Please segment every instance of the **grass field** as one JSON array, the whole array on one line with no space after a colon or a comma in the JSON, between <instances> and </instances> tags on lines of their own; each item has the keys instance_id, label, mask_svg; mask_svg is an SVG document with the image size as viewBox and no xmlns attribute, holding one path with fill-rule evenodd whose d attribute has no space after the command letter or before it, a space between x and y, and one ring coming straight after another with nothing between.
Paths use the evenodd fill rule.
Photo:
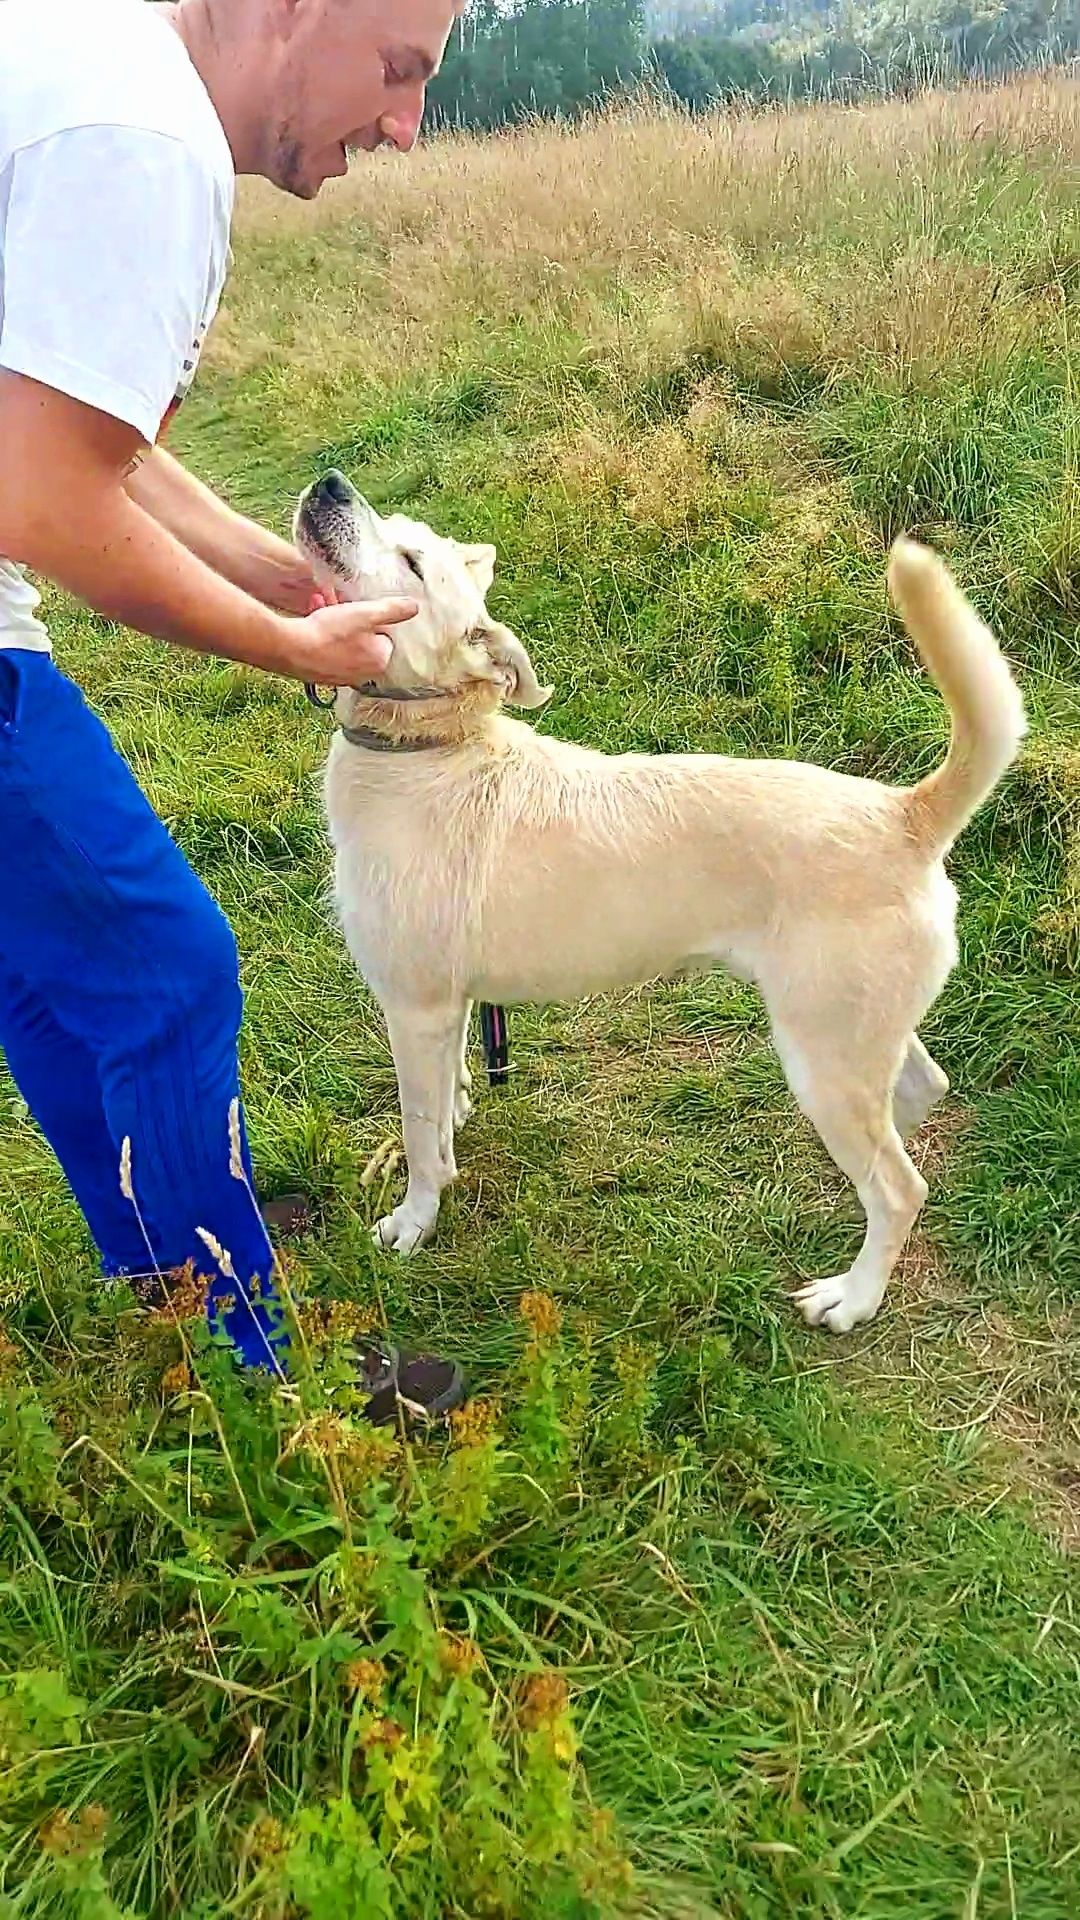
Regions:
<instances>
[{"instance_id":1,"label":"grass field","mask_svg":"<svg viewBox=\"0 0 1080 1920\"><path fill-rule=\"evenodd\" d=\"M773 753L908 781L940 755L946 720L884 601L885 544L901 526L938 543L1005 641L1034 719L1024 760L957 849L963 961L925 1029L955 1088L918 1143L932 1197L878 1323L843 1342L805 1332L785 1297L800 1278L847 1266L860 1232L856 1203L792 1107L751 992L713 977L513 1018L513 1086L479 1102L434 1247L406 1266L375 1255L367 1229L397 1172L359 1176L398 1124L387 1042L330 921L316 780L328 731L294 688L163 652L57 605L56 640L240 934L248 999L244 1070L260 1182L315 1190L319 1229L290 1262L309 1350L293 1395L240 1383L195 1326L139 1325L123 1299L102 1299L77 1214L9 1083L0 1086L0 1569L0 1913L8 1920L359 1920L835 1917L844 1920L1071 1920L1080 1906L1077 1359L1080 1355L1080 703L1079 88L1051 77L986 94L691 125L654 114L372 161L314 211L245 195L232 290L177 447L236 503L281 527L307 479L332 462L447 531L499 545L493 608L522 632L557 698L542 724L598 746ZM446 1446L372 1441L341 1388L349 1329L380 1322L460 1354L483 1401Z\"/></svg>"}]
</instances>

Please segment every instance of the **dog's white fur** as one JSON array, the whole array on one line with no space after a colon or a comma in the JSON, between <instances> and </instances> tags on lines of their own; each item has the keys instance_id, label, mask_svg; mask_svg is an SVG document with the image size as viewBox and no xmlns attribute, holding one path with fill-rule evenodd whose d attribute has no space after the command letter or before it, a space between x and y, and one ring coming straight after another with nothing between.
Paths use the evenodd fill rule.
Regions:
<instances>
[{"instance_id":1,"label":"dog's white fur","mask_svg":"<svg viewBox=\"0 0 1080 1920\"><path fill-rule=\"evenodd\" d=\"M942 858L1013 759L1025 730L1022 699L996 643L936 557L907 539L895 543L889 565L890 593L952 713L952 741L944 764L914 788L896 789L803 764L690 755L610 757L542 735L500 711L504 695L533 707L544 702L522 644L485 613L495 549L462 548L403 518L382 521L352 489L345 504L312 488L297 513L297 538L326 578L351 597L406 590L420 599L419 615L396 631L385 687L440 689L440 697L411 702L339 691L338 720L398 742L439 742L425 751L377 752L335 736L324 786L341 918L351 955L385 1012L399 1084L409 1176L406 1198L377 1228L382 1244L408 1254L432 1234L443 1190L455 1177L454 1132L470 1111L466 1038L471 1002L554 1001L700 968L722 966L761 990L791 1091L858 1193L867 1221L863 1245L850 1271L804 1285L796 1297L807 1322L841 1332L872 1319L928 1188L902 1145L949 1085L915 1033L955 962L955 894Z\"/></svg>"}]
</instances>

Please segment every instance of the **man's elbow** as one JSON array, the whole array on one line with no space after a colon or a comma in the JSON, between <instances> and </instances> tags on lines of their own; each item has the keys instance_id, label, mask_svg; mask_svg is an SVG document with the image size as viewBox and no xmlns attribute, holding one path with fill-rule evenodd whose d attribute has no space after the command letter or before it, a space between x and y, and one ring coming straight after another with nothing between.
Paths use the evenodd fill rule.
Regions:
<instances>
[{"instance_id":1,"label":"man's elbow","mask_svg":"<svg viewBox=\"0 0 1080 1920\"><path fill-rule=\"evenodd\" d=\"M58 546L63 542L64 514L55 499L40 499L24 486L17 492L0 484L0 556L39 572L50 573Z\"/></svg>"},{"instance_id":2,"label":"man's elbow","mask_svg":"<svg viewBox=\"0 0 1080 1920\"><path fill-rule=\"evenodd\" d=\"M115 533L116 507L126 500L119 480L107 487L69 484L38 474L32 483L17 488L0 477L0 556L52 578L61 579L67 559L75 552L108 545Z\"/></svg>"},{"instance_id":3,"label":"man's elbow","mask_svg":"<svg viewBox=\"0 0 1080 1920\"><path fill-rule=\"evenodd\" d=\"M54 532L62 521L54 492L45 473L31 468L28 472L26 461L8 460L0 454L0 554L9 560L37 568L41 565L42 532L50 525Z\"/></svg>"},{"instance_id":4,"label":"man's elbow","mask_svg":"<svg viewBox=\"0 0 1080 1920\"><path fill-rule=\"evenodd\" d=\"M114 521L118 505L125 501L124 476L144 444L137 431L63 394L0 368L0 554L48 574L71 547L95 542Z\"/></svg>"},{"instance_id":5,"label":"man's elbow","mask_svg":"<svg viewBox=\"0 0 1080 1920\"><path fill-rule=\"evenodd\" d=\"M32 538L28 525L25 503L16 496L12 497L13 491L3 484L0 477L0 555L10 561L33 565L30 549Z\"/></svg>"}]
</instances>

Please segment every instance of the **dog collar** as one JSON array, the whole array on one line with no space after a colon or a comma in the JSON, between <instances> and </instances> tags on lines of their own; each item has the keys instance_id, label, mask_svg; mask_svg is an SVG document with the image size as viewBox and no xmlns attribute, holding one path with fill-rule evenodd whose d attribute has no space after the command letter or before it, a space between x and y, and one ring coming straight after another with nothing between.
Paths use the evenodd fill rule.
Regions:
<instances>
[{"instance_id":1,"label":"dog collar","mask_svg":"<svg viewBox=\"0 0 1080 1920\"><path fill-rule=\"evenodd\" d=\"M370 700L400 703L431 700L451 697L446 689L420 687L407 689L379 688L373 683L363 683L352 690ZM312 705L322 710L329 710L336 704L337 689L330 690L328 699L320 697L317 683L304 683L305 695Z\"/></svg>"},{"instance_id":2,"label":"dog collar","mask_svg":"<svg viewBox=\"0 0 1080 1920\"><path fill-rule=\"evenodd\" d=\"M435 740L392 740L369 727L352 727L342 724L338 730L349 744L372 751L390 753L403 753L431 750L446 743ZM413 703L449 698L448 690L429 687L405 688L381 688L372 683L363 683L352 690L371 702L392 704ZM320 698L316 684L305 683L305 693L312 705L324 710L332 708L336 701L336 691L327 699Z\"/></svg>"},{"instance_id":3,"label":"dog collar","mask_svg":"<svg viewBox=\"0 0 1080 1920\"><path fill-rule=\"evenodd\" d=\"M421 739L393 740L370 728L341 725L338 730L342 736L350 745L372 751L392 754L431 751L446 745L445 741Z\"/></svg>"},{"instance_id":4,"label":"dog collar","mask_svg":"<svg viewBox=\"0 0 1080 1920\"><path fill-rule=\"evenodd\" d=\"M408 753L432 750L447 743L428 739L393 740L366 726L352 727L342 724L339 728L343 738L352 745L372 751L391 753ZM354 690L373 703L415 703L449 698L446 690L433 688L391 689L376 688L372 683L367 683Z\"/></svg>"}]
</instances>

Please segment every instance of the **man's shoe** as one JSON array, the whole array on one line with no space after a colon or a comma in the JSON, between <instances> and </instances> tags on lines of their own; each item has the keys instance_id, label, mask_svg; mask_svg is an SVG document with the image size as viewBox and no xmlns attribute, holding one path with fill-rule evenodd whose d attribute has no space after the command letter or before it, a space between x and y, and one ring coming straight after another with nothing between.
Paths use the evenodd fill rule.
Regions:
<instances>
[{"instance_id":1,"label":"man's shoe","mask_svg":"<svg viewBox=\"0 0 1080 1920\"><path fill-rule=\"evenodd\" d=\"M370 1396L362 1416L374 1425L388 1425L400 1419L408 1427L437 1420L463 1404L466 1398L464 1378L456 1363L438 1355L400 1350L389 1343L368 1344L361 1350L363 1366L359 1387Z\"/></svg>"},{"instance_id":2,"label":"man's shoe","mask_svg":"<svg viewBox=\"0 0 1080 1920\"><path fill-rule=\"evenodd\" d=\"M283 1194L260 1203L260 1212L264 1225L272 1236L288 1239L300 1238L310 1231L313 1221L313 1209L307 1195L297 1192Z\"/></svg>"},{"instance_id":3,"label":"man's shoe","mask_svg":"<svg viewBox=\"0 0 1080 1920\"><path fill-rule=\"evenodd\" d=\"M390 1342L374 1341L370 1336L358 1349L360 1365L359 1389L368 1396L362 1416L376 1426L399 1422L410 1428L436 1421L463 1404L467 1396L463 1375L457 1363L438 1355L401 1350ZM149 1311L164 1312L171 1310L177 1319L190 1319L202 1314L204 1283L190 1267L176 1272L153 1272L125 1277L140 1306Z\"/></svg>"}]
</instances>

